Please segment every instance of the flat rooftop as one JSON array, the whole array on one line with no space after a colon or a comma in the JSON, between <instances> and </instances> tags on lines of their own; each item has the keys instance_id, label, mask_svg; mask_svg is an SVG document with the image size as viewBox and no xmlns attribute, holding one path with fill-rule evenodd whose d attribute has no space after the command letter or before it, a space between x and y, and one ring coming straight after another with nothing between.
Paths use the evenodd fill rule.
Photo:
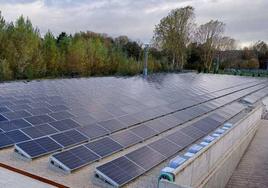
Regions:
<instances>
[{"instance_id":1,"label":"flat rooftop","mask_svg":"<svg viewBox=\"0 0 268 188\"><path fill-rule=\"evenodd\" d=\"M199 126L188 129L192 124L206 117L213 118L222 118L227 122L237 113L244 109L243 103L238 103L243 97L249 102L254 102L268 93L266 79L221 75L187 73L185 74L154 74L145 79L139 76L133 77L111 77L64 79L46 80L27 82L13 82L0 84L0 145L0 163L37 175L70 187L109 187L109 184L95 177L97 168L123 156L128 161L138 160L134 165L141 170L139 174L128 177L123 181L121 185L135 187L156 187L157 179L161 168L165 166L171 157L183 151L188 145L182 146L172 139L170 135L180 132L193 142L208 134L214 127L204 130ZM161 139L173 145L173 151L168 155L162 152L164 148L155 143ZM159 157L145 168L141 164L152 159L145 155L150 152ZM137 153L141 151L140 155L131 157L128 153ZM116 168L110 168L116 173ZM193 135L191 131L196 131Z\"/></svg>"},{"instance_id":2,"label":"flat rooftop","mask_svg":"<svg viewBox=\"0 0 268 188\"><path fill-rule=\"evenodd\" d=\"M268 120L262 120L257 131L255 136L250 144L248 148L237 167L229 181L226 188L233 188L256 187L268 187L268 181L267 177L268 171L268 165L267 161L268 155L268 149L267 144L268 140L267 136L268 132Z\"/></svg>"}]
</instances>

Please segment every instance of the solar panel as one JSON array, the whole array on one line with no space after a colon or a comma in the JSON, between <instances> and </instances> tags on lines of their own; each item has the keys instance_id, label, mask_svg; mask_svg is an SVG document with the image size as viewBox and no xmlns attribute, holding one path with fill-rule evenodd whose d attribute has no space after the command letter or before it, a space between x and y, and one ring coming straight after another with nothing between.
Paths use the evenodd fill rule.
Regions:
<instances>
[{"instance_id":1,"label":"solar panel","mask_svg":"<svg viewBox=\"0 0 268 188\"><path fill-rule=\"evenodd\" d=\"M48 108L54 112L62 111L67 110L69 110L67 109L69 108L64 105L57 105L53 106L49 106Z\"/></svg>"},{"instance_id":2,"label":"solar panel","mask_svg":"<svg viewBox=\"0 0 268 188\"><path fill-rule=\"evenodd\" d=\"M5 121L9 120L0 114L0 122Z\"/></svg>"},{"instance_id":3,"label":"solar panel","mask_svg":"<svg viewBox=\"0 0 268 188\"><path fill-rule=\"evenodd\" d=\"M41 138L24 142L20 143L15 145L15 151L23 155L28 158L36 158L62 149L62 146L61 146L50 138L48 137L45 137Z\"/></svg>"},{"instance_id":4,"label":"solar panel","mask_svg":"<svg viewBox=\"0 0 268 188\"><path fill-rule=\"evenodd\" d=\"M30 127L33 126L24 120L22 119L18 119L16 120L1 122L0 123L0 127L2 130L7 132L8 131L14 130L26 127Z\"/></svg>"},{"instance_id":5,"label":"solar panel","mask_svg":"<svg viewBox=\"0 0 268 188\"><path fill-rule=\"evenodd\" d=\"M6 112L10 112L10 110L6 107L0 107L0 113Z\"/></svg>"},{"instance_id":6,"label":"solar panel","mask_svg":"<svg viewBox=\"0 0 268 188\"><path fill-rule=\"evenodd\" d=\"M68 147L76 145L81 143L84 142L88 141L88 138L83 135L79 132L75 130L71 130L64 132L55 134L51 136L51 138L64 147Z\"/></svg>"},{"instance_id":7,"label":"solar panel","mask_svg":"<svg viewBox=\"0 0 268 188\"><path fill-rule=\"evenodd\" d=\"M15 150L18 154L19 153L24 156L30 159L33 158L40 156L46 153L46 150L40 146L40 145L35 142L36 141L30 140L32 141L23 142L15 145Z\"/></svg>"},{"instance_id":8,"label":"solar panel","mask_svg":"<svg viewBox=\"0 0 268 188\"><path fill-rule=\"evenodd\" d=\"M31 114L24 110L19 110L21 111L10 112L4 113L2 114L6 117L2 117L4 116L0 115L0 121L4 121L8 119L5 118L8 118L10 120L18 119L27 117L31 116Z\"/></svg>"},{"instance_id":9,"label":"solar panel","mask_svg":"<svg viewBox=\"0 0 268 188\"><path fill-rule=\"evenodd\" d=\"M127 158L134 162L138 165L146 170L146 171L149 170L157 165L161 162L167 158L158 152L146 146L145 146L141 148L140 148L129 153L125 155Z\"/></svg>"},{"instance_id":10,"label":"solar panel","mask_svg":"<svg viewBox=\"0 0 268 188\"><path fill-rule=\"evenodd\" d=\"M50 161L52 164L56 163L56 160L59 161L61 166L63 165L68 168L67 169L68 171L72 171L86 165L91 163L99 159L100 157L88 149L84 146L78 146L78 147L52 155Z\"/></svg>"},{"instance_id":11,"label":"solar panel","mask_svg":"<svg viewBox=\"0 0 268 188\"><path fill-rule=\"evenodd\" d=\"M204 137L206 133L204 133L204 132L197 129L191 125L186 127L185 127L180 130L182 132L188 136L194 139L195 140L196 140L202 137L203 135Z\"/></svg>"},{"instance_id":12,"label":"solar panel","mask_svg":"<svg viewBox=\"0 0 268 188\"><path fill-rule=\"evenodd\" d=\"M190 120L192 117L184 112L182 111L178 111L180 112L176 112L171 115L178 119L178 121L182 122L183 123Z\"/></svg>"},{"instance_id":13,"label":"solar panel","mask_svg":"<svg viewBox=\"0 0 268 188\"><path fill-rule=\"evenodd\" d=\"M144 139L144 140L152 137L158 134L157 132L145 125L142 125L135 127L131 129L130 130L135 134L140 137Z\"/></svg>"},{"instance_id":14,"label":"solar panel","mask_svg":"<svg viewBox=\"0 0 268 188\"><path fill-rule=\"evenodd\" d=\"M222 117L219 113L215 112L217 113L213 113L208 116L210 118L214 120L222 123L226 121L227 120L223 115Z\"/></svg>"},{"instance_id":15,"label":"solar panel","mask_svg":"<svg viewBox=\"0 0 268 188\"><path fill-rule=\"evenodd\" d=\"M111 181L108 183L110 183L117 187L122 186L127 183L144 173L145 171L144 169L138 166L134 163L125 157L123 156L107 163L96 168L97 173L101 176Z\"/></svg>"},{"instance_id":16,"label":"solar panel","mask_svg":"<svg viewBox=\"0 0 268 188\"><path fill-rule=\"evenodd\" d=\"M47 108L43 107L39 108L35 108L27 109L27 111L31 113L31 114L35 116L47 114L53 112Z\"/></svg>"},{"instance_id":17,"label":"solar panel","mask_svg":"<svg viewBox=\"0 0 268 188\"><path fill-rule=\"evenodd\" d=\"M9 138L9 137L2 133L0 133L0 149L14 145L14 141Z\"/></svg>"},{"instance_id":18,"label":"solar panel","mask_svg":"<svg viewBox=\"0 0 268 188\"><path fill-rule=\"evenodd\" d=\"M15 143L24 142L22 141L30 140L30 137L26 136L24 133L19 130L13 130L15 131L11 131L4 133L4 134L10 138Z\"/></svg>"},{"instance_id":19,"label":"solar panel","mask_svg":"<svg viewBox=\"0 0 268 188\"><path fill-rule=\"evenodd\" d=\"M214 123L214 125L209 122L211 121L207 121L203 119L200 120L191 125L192 126L203 132L207 134L216 128L215 125Z\"/></svg>"},{"instance_id":20,"label":"solar panel","mask_svg":"<svg viewBox=\"0 0 268 188\"><path fill-rule=\"evenodd\" d=\"M51 122L55 121L54 119L47 115L40 115L38 116L34 116L26 118L25 119L29 122L34 125L38 125Z\"/></svg>"},{"instance_id":21,"label":"solar panel","mask_svg":"<svg viewBox=\"0 0 268 188\"><path fill-rule=\"evenodd\" d=\"M172 156L176 153L180 151L182 148L182 147L175 144L171 142L164 138L163 138L161 139L160 139L151 143L150 145L149 143L149 146L163 155L167 157L171 157Z\"/></svg>"},{"instance_id":22,"label":"solar panel","mask_svg":"<svg viewBox=\"0 0 268 188\"><path fill-rule=\"evenodd\" d=\"M62 148L61 146L50 138L48 137L42 137L44 138L37 139L34 141L43 147L47 152L54 151L56 151Z\"/></svg>"},{"instance_id":23,"label":"solar panel","mask_svg":"<svg viewBox=\"0 0 268 188\"><path fill-rule=\"evenodd\" d=\"M130 131L128 130L112 135L111 138L126 148L127 147L131 146L138 143L142 141L143 139L139 137Z\"/></svg>"},{"instance_id":24,"label":"solar panel","mask_svg":"<svg viewBox=\"0 0 268 188\"><path fill-rule=\"evenodd\" d=\"M26 128L20 130L29 136L33 139L40 137L45 136L42 132L40 132L38 128L34 127L30 127Z\"/></svg>"},{"instance_id":25,"label":"solar panel","mask_svg":"<svg viewBox=\"0 0 268 188\"><path fill-rule=\"evenodd\" d=\"M164 121L167 125L168 123L168 126L172 127L176 127L180 124L184 122L179 120L178 119L171 115L167 115L162 117L161 116L161 121Z\"/></svg>"},{"instance_id":26,"label":"solar panel","mask_svg":"<svg viewBox=\"0 0 268 188\"><path fill-rule=\"evenodd\" d=\"M87 144L85 144L85 146L95 153L101 157L105 157L123 149L123 146L116 142L110 138L108 137L106 137L99 140L91 142Z\"/></svg>"},{"instance_id":27,"label":"solar panel","mask_svg":"<svg viewBox=\"0 0 268 188\"><path fill-rule=\"evenodd\" d=\"M70 119L66 119L64 120L56 121L48 124L52 125L55 128L60 131L63 131L78 127L80 126L79 124Z\"/></svg>"},{"instance_id":28,"label":"solar panel","mask_svg":"<svg viewBox=\"0 0 268 188\"><path fill-rule=\"evenodd\" d=\"M27 110L32 108L28 105L26 104L20 104L22 105L17 105L9 106L9 110L10 109L14 111L23 110Z\"/></svg>"},{"instance_id":29,"label":"solar panel","mask_svg":"<svg viewBox=\"0 0 268 188\"><path fill-rule=\"evenodd\" d=\"M140 120L136 118L131 114L125 116L123 116L117 119L120 119L118 120L124 123L129 126L139 123L140 123Z\"/></svg>"},{"instance_id":30,"label":"solar panel","mask_svg":"<svg viewBox=\"0 0 268 188\"><path fill-rule=\"evenodd\" d=\"M126 125L115 119L110 119L112 120L102 121L97 124L99 124L103 127L111 132L114 132L122 129L127 127Z\"/></svg>"},{"instance_id":31,"label":"solar panel","mask_svg":"<svg viewBox=\"0 0 268 188\"><path fill-rule=\"evenodd\" d=\"M176 131L178 132L172 133L172 134L167 136L166 138L170 141L182 147L183 148L191 144L194 140L194 139L186 135L180 131Z\"/></svg>"},{"instance_id":32,"label":"solar panel","mask_svg":"<svg viewBox=\"0 0 268 188\"><path fill-rule=\"evenodd\" d=\"M78 122L81 126L85 126L93 124L97 122L98 121L94 118L88 115L89 112L87 112L86 111L87 115L71 118L75 121ZM82 112L82 114L80 114L78 115L82 115L86 112Z\"/></svg>"},{"instance_id":33,"label":"solar panel","mask_svg":"<svg viewBox=\"0 0 268 188\"><path fill-rule=\"evenodd\" d=\"M101 137L109 134L109 131L102 127L96 124L92 124L87 126L82 127L78 127L77 130L85 135L91 139L93 139Z\"/></svg>"},{"instance_id":34,"label":"solar panel","mask_svg":"<svg viewBox=\"0 0 268 188\"><path fill-rule=\"evenodd\" d=\"M59 112L51 113L48 115L54 118L54 119L59 120L67 119L75 116L72 115L72 114L66 111L61 111Z\"/></svg>"},{"instance_id":35,"label":"solar panel","mask_svg":"<svg viewBox=\"0 0 268 188\"><path fill-rule=\"evenodd\" d=\"M43 125L39 125L35 127L39 129L38 130L44 134L44 135L48 135L53 134L59 131L57 131L57 130L48 124L41 124Z\"/></svg>"},{"instance_id":36,"label":"solar panel","mask_svg":"<svg viewBox=\"0 0 268 188\"><path fill-rule=\"evenodd\" d=\"M158 132L159 133L161 133L172 128L173 128L172 124L169 124L164 121L160 118L159 119L155 119L151 121L149 121L145 123L144 124L149 127Z\"/></svg>"}]
</instances>

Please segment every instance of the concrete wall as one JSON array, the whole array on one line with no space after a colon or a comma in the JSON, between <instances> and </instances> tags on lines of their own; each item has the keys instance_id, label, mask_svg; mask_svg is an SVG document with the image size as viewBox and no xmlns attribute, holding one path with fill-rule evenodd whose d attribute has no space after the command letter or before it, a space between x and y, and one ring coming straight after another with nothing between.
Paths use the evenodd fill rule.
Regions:
<instances>
[{"instance_id":1,"label":"concrete wall","mask_svg":"<svg viewBox=\"0 0 268 188\"><path fill-rule=\"evenodd\" d=\"M224 187L228 181L250 142L254 136L258 127L258 123L261 118L263 107L262 105L259 105L233 126L233 127L211 144L200 152L195 155L194 157L187 161L174 172L175 176L175 183L166 182L166 181L161 182L159 187L164 188L174 188L175 185L181 185L177 187L198 187L219 188Z\"/></svg>"}]
</instances>

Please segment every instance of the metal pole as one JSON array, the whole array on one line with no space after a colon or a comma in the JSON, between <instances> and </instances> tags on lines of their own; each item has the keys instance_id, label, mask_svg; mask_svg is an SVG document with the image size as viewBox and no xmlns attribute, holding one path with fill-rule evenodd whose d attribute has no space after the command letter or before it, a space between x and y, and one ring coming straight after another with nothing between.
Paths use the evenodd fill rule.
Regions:
<instances>
[{"instance_id":1,"label":"metal pole","mask_svg":"<svg viewBox=\"0 0 268 188\"><path fill-rule=\"evenodd\" d=\"M144 57L144 64L143 75L146 77L148 73L148 68L147 70L148 62L148 49L149 45L147 44L146 43L144 50L144 54L145 52Z\"/></svg>"}]
</instances>

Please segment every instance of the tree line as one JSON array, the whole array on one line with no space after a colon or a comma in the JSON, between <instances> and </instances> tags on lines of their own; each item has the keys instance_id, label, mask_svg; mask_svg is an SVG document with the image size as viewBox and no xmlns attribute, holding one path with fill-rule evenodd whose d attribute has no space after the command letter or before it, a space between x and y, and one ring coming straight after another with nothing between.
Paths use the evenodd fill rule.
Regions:
<instances>
[{"instance_id":1,"label":"tree line","mask_svg":"<svg viewBox=\"0 0 268 188\"><path fill-rule=\"evenodd\" d=\"M113 38L105 34L96 33L91 31L75 33L71 35L64 32L55 37L49 30L44 36L41 36L38 28L34 28L30 20L21 16L14 22L6 22L0 11L0 80L27 79L54 77L93 76L114 75L132 75L141 73L143 68L143 63L145 50L142 43L138 41L132 41L126 36L121 36ZM261 41L239 52L237 58L226 58L226 52L237 53L236 40L224 34L225 24L217 20L212 20L198 26L195 22L195 15L193 7L189 6L172 10L167 16L161 19L159 24L154 27L154 35L149 49L148 68L149 72L172 71L180 71L184 69L197 69L200 71L208 72L215 68L215 62L218 62L217 66L222 69L227 68L266 68L266 62L268 58L268 47L266 43Z\"/></svg>"},{"instance_id":2,"label":"tree line","mask_svg":"<svg viewBox=\"0 0 268 188\"><path fill-rule=\"evenodd\" d=\"M186 68L203 70L205 72L210 72L215 69L234 68L266 68L266 62L268 65L268 47L266 43L260 40L250 47L246 47L242 50L237 50L237 44L235 39L225 35L225 25L223 22L216 20L211 20L208 22L198 26L195 22L195 17L194 8L190 6L185 7L172 10L166 17L162 18L159 24L155 26L153 41L154 46L161 51L165 51L170 58L174 69L180 70L186 67Z\"/></svg>"},{"instance_id":3,"label":"tree line","mask_svg":"<svg viewBox=\"0 0 268 188\"><path fill-rule=\"evenodd\" d=\"M30 79L48 77L92 76L113 75L132 75L141 73L143 68L143 62L144 50L141 43L131 40L126 36L120 36L116 38L112 38L105 34L101 34L88 31L86 32L81 32L69 35L64 32L55 37L49 30L42 38L38 28L34 28L30 20L21 16L14 22L7 23L0 13L0 80L26 79ZM151 52L148 58L148 69L152 72L162 71L166 69L165 65L156 51L150 49Z\"/></svg>"}]
</instances>

